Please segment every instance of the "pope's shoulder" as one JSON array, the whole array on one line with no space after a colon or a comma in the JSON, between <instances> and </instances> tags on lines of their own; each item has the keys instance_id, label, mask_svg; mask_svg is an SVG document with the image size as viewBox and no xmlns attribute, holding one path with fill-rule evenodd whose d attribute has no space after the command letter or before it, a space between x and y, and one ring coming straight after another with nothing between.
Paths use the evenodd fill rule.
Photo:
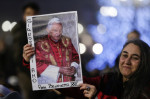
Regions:
<instances>
[{"instance_id":1,"label":"pope's shoulder","mask_svg":"<svg viewBox=\"0 0 150 99\"><path fill-rule=\"evenodd\" d=\"M35 44L42 43L43 42L47 42L48 40L48 35L44 35L46 36L41 37L37 40Z\"/></svg>"},{"instance_id":2,"label":"pope's shoulder","mask_svg":"<svg viewBox=\"0 0 150 99\"><path fill-rule=\"evenodd\" d=\"M49 38L48 39L48 35L46 35L44 36L39 38L35 43L36 44L41 44L43 42L48 42ZM72 39L66 36L62 35L61 39L66 41L66 40L70 41Z\"/></svg>"},{"instance_id":3,"label":"pope's shoulder","mask_svg":"<svg viewBox=\"0 0 150 99\"><path fill-rule=\"evenodd\" d=\"M66 39L70 40L72 39L66 36L62 35L62 37L61 38L65 40L68 40Z\"/></svg>"}]
</instances>

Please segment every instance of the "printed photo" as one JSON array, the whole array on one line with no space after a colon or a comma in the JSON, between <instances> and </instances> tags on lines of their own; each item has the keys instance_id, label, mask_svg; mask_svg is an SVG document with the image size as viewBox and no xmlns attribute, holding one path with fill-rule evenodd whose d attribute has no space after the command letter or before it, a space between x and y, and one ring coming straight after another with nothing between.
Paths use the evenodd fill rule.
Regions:
<instances>
[{"instance_id":1,"label":"printed photo","mask_svg":"<svg viewBox=\"0 0 150 99\"><path fill-rule=\"evenodd\" d=\"M76 87L81 83L83 83L82 78L81 62L80 58L79 47L78 33L77 28L77 20L78 22L77 16L77 12L75 11L71 11L73 12L66 12L51 14L42 15L34 16L27 17L27 27L28 41L35 49L35 55L30 59L31 73L31 81L32 79L33 90L38 90L53 89L71 87Z\"/></svg>"}]
</instances>

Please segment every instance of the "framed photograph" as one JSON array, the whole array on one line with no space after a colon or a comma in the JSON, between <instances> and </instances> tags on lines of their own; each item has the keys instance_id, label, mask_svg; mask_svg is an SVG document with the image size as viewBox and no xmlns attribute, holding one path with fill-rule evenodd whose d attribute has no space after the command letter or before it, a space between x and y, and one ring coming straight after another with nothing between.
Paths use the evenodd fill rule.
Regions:
<instances>
[{"instance_id":1,"label":"framed photograph","mask_svg":"<svg viewBox=\"0 0 150 99\"><path fill-rule=\"evenodd\" d=\"M32 45L35 49L35 55L32 56L30 60L30 67L32 86L33 90L38 90L55 89L59 88L76 87L80 84L83 83L82 77L81 62L79 50L79 42L77 26L78 20L76 11L72 11L70 12L66 12L50 14L43 15L31 16L27 17L26 24L27 31L28 43Z\"/></svg>"}]
</instances>

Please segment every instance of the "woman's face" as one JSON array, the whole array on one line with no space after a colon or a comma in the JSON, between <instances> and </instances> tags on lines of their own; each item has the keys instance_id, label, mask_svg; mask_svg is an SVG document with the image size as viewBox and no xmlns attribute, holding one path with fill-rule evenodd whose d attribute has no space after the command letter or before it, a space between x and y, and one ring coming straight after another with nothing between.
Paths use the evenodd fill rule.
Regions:
<instances>
[{"instance_id":1,"label":"woman's face","mask_svg":"<svg viewBox=\"0 0 150 99\"><path fill-rule=\"evenodd\" d=\"M120 58L119 65L119 69L121 73L123 76L123 77L128 78L138 69L141 59L140 61L141 54L140 56L140 50L138 46L132 43L129 43L122 51Z\"/></svg>"}]
</instances>

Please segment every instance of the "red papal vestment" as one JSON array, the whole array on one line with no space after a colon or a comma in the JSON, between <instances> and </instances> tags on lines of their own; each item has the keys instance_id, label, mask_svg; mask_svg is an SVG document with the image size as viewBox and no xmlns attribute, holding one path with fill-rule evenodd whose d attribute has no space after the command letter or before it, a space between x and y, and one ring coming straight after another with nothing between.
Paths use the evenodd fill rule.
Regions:
<instances>
[{"instance_id":1,"label":"red papal vestment","mask_svg":"<svg viewBox=\"0 0 150 99\"><path fill-rule=\"evenodd\" d=\"M35 43L36 53L36 62L37 70L38 74L40 74L50 65L54 65L59 67L63 67L66 66L70 67L72 62L80 63L79 62L79 56L74 47L72 43L70 38L63 36L61 38L58 42L54 42L49 35L47 36L45 36ZM73 76L67 76L60 74L58 78L57 82L62 82L62 78L63 80L63 82L74 81L75 79L75 77Z\"/></svg>"}]
</instances>

